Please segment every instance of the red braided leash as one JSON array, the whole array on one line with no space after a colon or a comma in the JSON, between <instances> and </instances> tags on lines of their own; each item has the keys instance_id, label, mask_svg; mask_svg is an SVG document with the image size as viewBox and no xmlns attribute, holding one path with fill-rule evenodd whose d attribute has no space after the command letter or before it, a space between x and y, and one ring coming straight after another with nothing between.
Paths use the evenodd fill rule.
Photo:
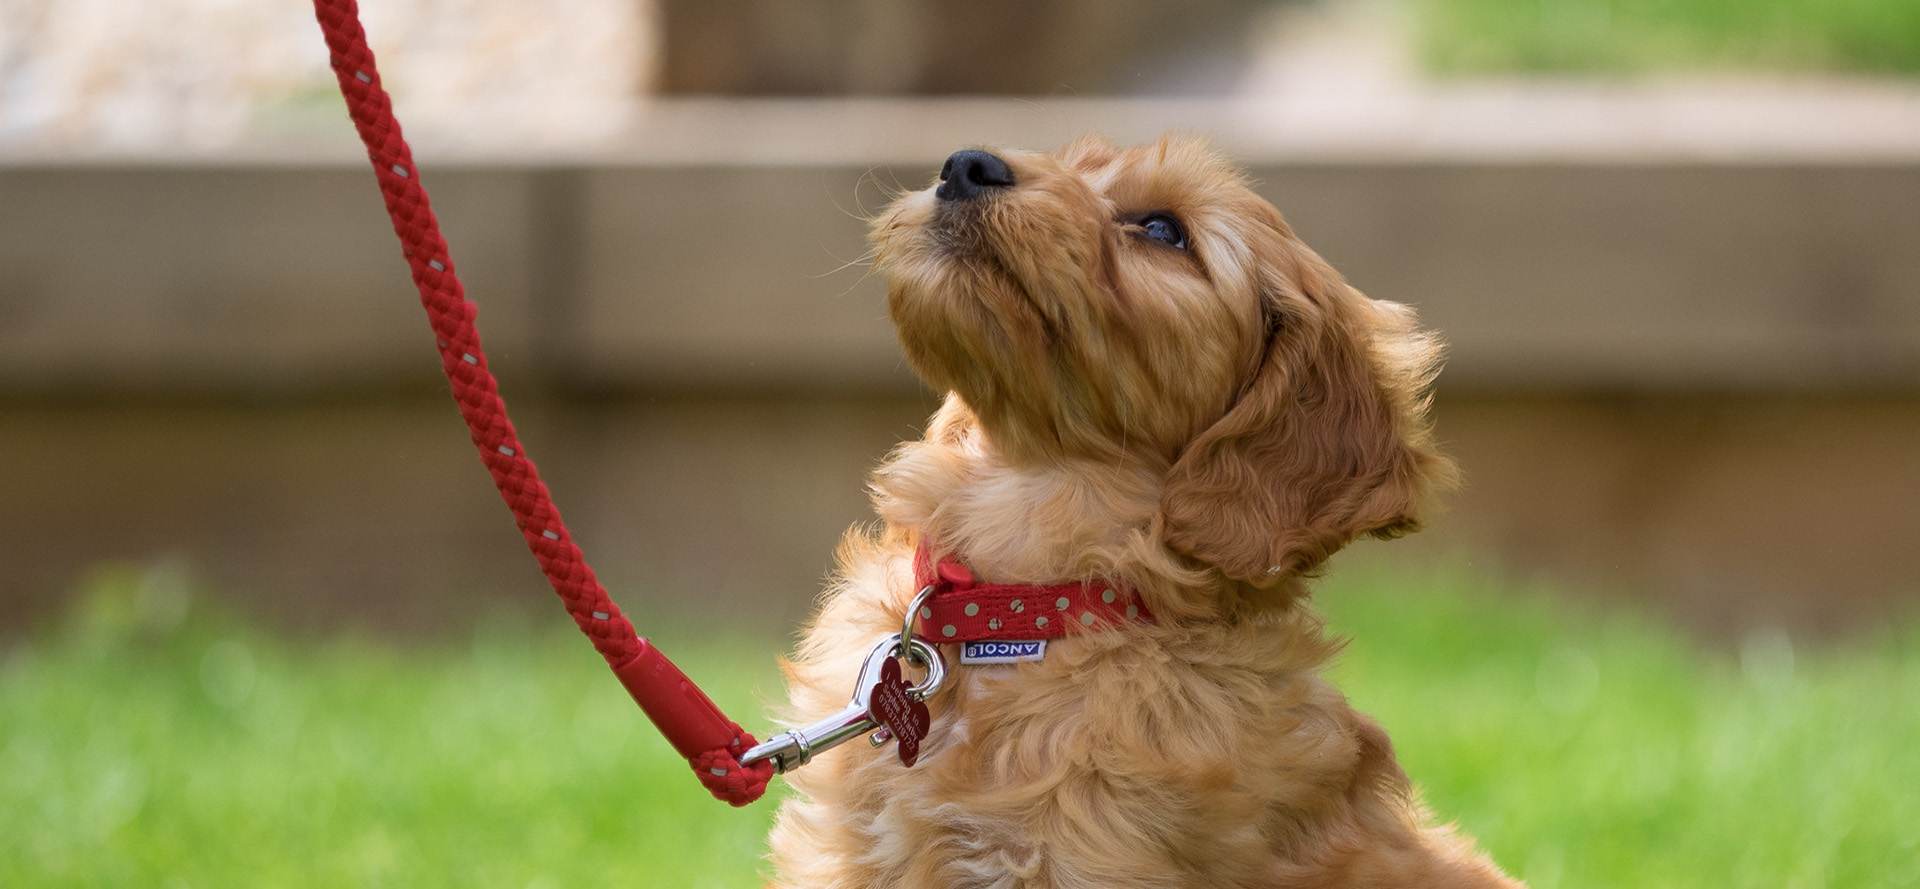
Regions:
<instances>
[{"instance_id":1,"label":"red braided leash","mask_svg":"<svg viewBox=\"0 0 1920 889\"><path fill-rule=\"evenodd\" d=\"M738 758L758 742L725 716L675 665L643 638L609 598L568 533L545 485L518 439L488 368L474 321L477 309L465 296L406 142L384 91L353 0L314 0L316 14L331 52L331 62L352 117L372 161L384 200L439 346L443 368L476 447L544 573L574 619L644 711L715 797L740 807L762 797L774 770L770 761L742 767Z\"/></svg>"}]
</instances>

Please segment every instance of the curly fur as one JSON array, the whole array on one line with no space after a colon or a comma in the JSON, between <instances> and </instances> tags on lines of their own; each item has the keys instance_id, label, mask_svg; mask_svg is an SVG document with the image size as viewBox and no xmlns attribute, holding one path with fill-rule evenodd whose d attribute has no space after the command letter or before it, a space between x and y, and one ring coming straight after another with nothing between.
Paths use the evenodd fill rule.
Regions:
<instances>
[{"instance_id":1,"label":"curly fur","mask_svg":"<svg viewBox=\"0 0 1920 889\"><path fill-rule=\"evenodd\" d=\"M904 196L874 224L872 236L903 349L924 380L951 393L921 440L901 444L877 471L872 489L882 528L851 532L838 553L839 571L788 670L795 723L838 710L871 643L898 628L912 593L912 549L927 538L996 583L1108 578L1137 588L1159 620L1055 641L1042 662L961 667L932 701L933 727L916 768L902 768L890 750L844 745L796 772L772 839L776 885L796 887L1474 887L1515 885L1450 830L1429 826L1383 732L1319 675L1337 647L1304 599L1304 582L1326 558L1355 537L1411 532L1426 492L1451 480L1452 466L1433 449L1424 400L1440 349L1404 306L1364 298L1307 247L1231 166L1194 139L1168 138L1130 151L1087 138L1050 155L1001 151L1018 184L977 201L937 201L930 189ZM1175 216L1191 235L1186 251L1145 238L1139 221L1150 212Z\"/></svg>"}]
</instances>

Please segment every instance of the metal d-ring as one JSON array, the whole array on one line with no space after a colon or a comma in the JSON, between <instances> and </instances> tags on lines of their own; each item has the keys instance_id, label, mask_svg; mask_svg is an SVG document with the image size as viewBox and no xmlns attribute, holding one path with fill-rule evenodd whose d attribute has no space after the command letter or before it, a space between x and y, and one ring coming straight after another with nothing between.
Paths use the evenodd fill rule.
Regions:
<instances>
[{"instance_id":1,"label":"metal d-ring","mask_svg":"<svg viewBox=\"0 0 1920 889\"><path fill-rule=\"evenodd\" d=\"M921 589L910 603L904 615L900 638L905 658L916 666L926 667L928 663L913 646L907 644L907 640L917 641L914 629L919 613L935 591L934 585L930 584ZM933 650L922 642L922 647Z\"/></svg>"},{"instance_id":2,"label":"metal d-ring","mask_svg":"<svg viewBox=\"0 0 1920 889\"><path fill-rule=\"evenodd\" d=\"M926 676L921 683L908 689L907 693L917 700L924 701L936 695L944 685L947 675L946 663L936 648L929 642L919 636L909 636L897 646L903 658L926 670Z\"/></svg>"}]
</instances>

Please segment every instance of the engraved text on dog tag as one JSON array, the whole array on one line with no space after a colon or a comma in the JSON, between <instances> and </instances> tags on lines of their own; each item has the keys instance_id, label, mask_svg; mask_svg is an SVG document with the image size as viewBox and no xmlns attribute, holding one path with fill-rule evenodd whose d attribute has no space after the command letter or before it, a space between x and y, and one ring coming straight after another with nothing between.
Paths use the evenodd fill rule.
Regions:
<instances>
[{"instance_id":1,"label":"engraved text on dog tag","mask_svg":"<svg viewBox=\"0 0 1920 889\"><path fill-rule=\"evenodd\" d=\"M904 680L898 659L889 658L882 667L880 679L869 695L868 704L870 717L885 726L897 745L897 752L903 765L910 767L916 762L920 743L927 735L930 722L930 714L926 705L909 694L910 684Z\"/></svg>"}]
</instances>

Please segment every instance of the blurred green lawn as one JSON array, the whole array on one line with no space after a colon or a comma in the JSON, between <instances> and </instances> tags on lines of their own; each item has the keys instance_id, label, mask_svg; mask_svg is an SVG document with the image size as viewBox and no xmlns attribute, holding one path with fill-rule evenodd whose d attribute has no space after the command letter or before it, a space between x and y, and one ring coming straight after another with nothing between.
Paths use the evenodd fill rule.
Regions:
<instances>
[{"instance_id":1,"label":"blurred green lawn","mask_svg":"<svg viewBox=\"0 0 1920 889\"><path fill-rule=\"evenodd\" d=\"M1892 74L1920 72L1920 3L1913 0L1412 0L1419 17L1419 48L1430 68L1455 73L1539 72L1629 73L1690 71L1833 72Z\"/></svg>"},{"instance_id":2,"label":"blurred green lawn","mask_svg":"<svg viewBox=\"0 0 1920 889\"><path fill-rule=\"evenodd\" d=\"M64 624L0 652L0 886L157 886L756 887L771 805L736 811L707 798L564 621L492 620L464 641L409 648L358 640L290 642L191 607L178 593L126 571L99 581ZM1381 718L1433 807L1476 835L1501 863L1541 887L1894 887L1920 884L1920 620L1812 651L1769 633L1717 654L1645 620L1523 592L1487 593L1458 575L1368 577L1349 566L1318 595L1337 629L1354 635L1336 673L1359 706ZM733 713L759 725L755 707L779 694L773 646L664 633L654 636Z\"/></svg>"}]
</instances>

